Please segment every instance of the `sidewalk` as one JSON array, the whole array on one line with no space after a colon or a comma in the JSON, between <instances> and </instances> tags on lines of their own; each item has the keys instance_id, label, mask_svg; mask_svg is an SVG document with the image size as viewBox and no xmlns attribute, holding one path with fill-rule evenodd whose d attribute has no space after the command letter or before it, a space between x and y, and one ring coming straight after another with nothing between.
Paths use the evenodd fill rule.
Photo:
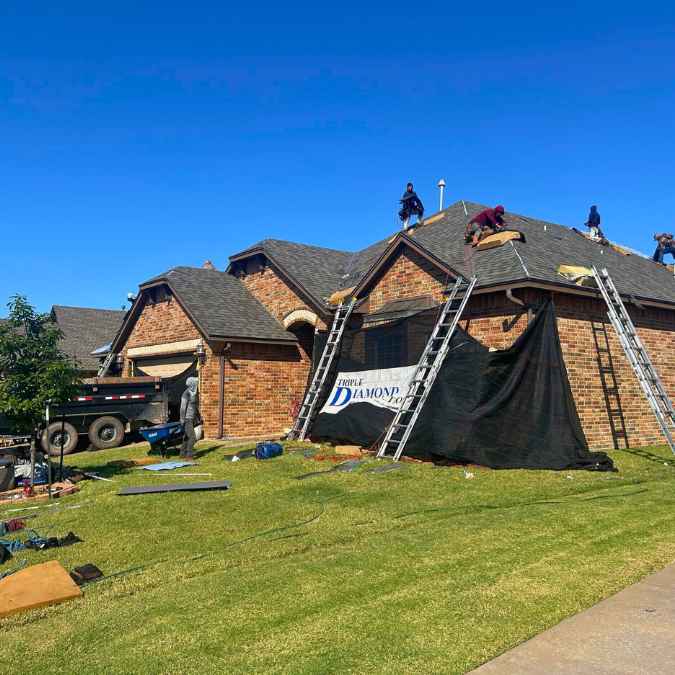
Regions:
<instances>
[{"instance_id":1,"label":"sidewalk","mask_svg":"<svg viewBox=\"0 0 675 675\"><path fill-rule=\"evenodd\" d=\"M675 673L675 563L654 574L583 612L567 619L473 671L474 675L526 675L535 674L565 675L569 674L582 675L637 674L662 675Z\"/></svg>"}]
</instances>

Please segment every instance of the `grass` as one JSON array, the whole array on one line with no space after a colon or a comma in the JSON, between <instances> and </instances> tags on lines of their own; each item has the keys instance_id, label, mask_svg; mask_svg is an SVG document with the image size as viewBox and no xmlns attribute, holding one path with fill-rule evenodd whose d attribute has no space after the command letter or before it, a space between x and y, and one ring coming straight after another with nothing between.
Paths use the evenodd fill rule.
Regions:
<instances>
[{"instance_id":1,"label":"grass","mask_svg":"<svg viewBox=\"0 0 675 675\"><path fill-rule=\"evenodd\" d=\"M202 443L198 470L233 481L231 491L117 497L115 492L123 485L165 482L145 470L105 468L108 460L144 456L147 445L71 456L69 462L112 478L116 482L86 481L78 494L61 499L58 506L40 509L30 524L43 535L62 535L72 530L86 541L68 548L18 554L3 570L24 558L31 564L58 558L67 569L92 561L108 575L129 570L86 588L82 599L0 620L2 663L30 673L179 673L186 672L361 673L464 672L675 560L675 464L666 448L613 452L620 473L501 471L473 468L474 477L467 480L462 469L413 464L386 474L366 473L370 461L354 473L334 473L298 481L296 475L333 466L293 452L269 461L223 462L224 450L213 443ZM0 518L12 517L4 506Z\"/></svg>"}]
</instances>

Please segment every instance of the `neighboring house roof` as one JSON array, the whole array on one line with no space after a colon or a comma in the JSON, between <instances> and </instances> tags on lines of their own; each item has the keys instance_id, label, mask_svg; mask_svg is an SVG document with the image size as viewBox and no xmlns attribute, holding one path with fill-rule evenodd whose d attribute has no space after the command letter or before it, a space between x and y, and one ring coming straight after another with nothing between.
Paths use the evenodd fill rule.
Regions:
<instances>
[{"instance_id":1,"label":"neighboring house roof","mask_svg":"<svg viewBox=\"0 0 675 675\"><path fill-rule=\"evenodd\" d=\"M449 272L458 272L465 276L478 275L478 288L507 285L515 282L554 284L563 288L579 288L556 272L560 264L607 267L620 292L637 298L675 304L675 280L668 270L639 255L624 255L610 248L589 240L570 228L553 223L508 212L504 215L508 227L523 232L526 242L511 241L500 247L482 251L473 250L468 258L464 240L465 227L471 218L486 207L472 202L459 201L428 219L426 223L407 234L401 231L360 251L351 253L275 240L265 240L250 249L231 257L231 261L239 261L260 252L273 260L283 260L284 270L296 283L324 301L332 292L366 283L403 243L416 248Z\"/></svg>"},{"instance_id":2,"label":"neighboring house roof","mask_svg":"<svg viewBox=\"0 0 675 675\"><path fill-rule=\"evenodd\" d=\"M241 281L228 273L210 269L186 267L176 267L141 284L141 291L161 283L167 284L183 308L199 330L208 339L247 339L295 343L297 338L272 317L263 306L248 290ZM114 349L123 335L128 333L142 307L144 293L140 293L138 298L122 330L115 340Z\"/></svg>"},{"instance_id":3,"label":"neighboring house roof","mask_svg":"<svg viewBox=\"0 0 675 675\"><path fill-rule=\"evenodd\" d=\"M126 312L122 311L62 306L54 305L51 312L52 317L63 334L61 345L62 350L67 354L77 360L82 370L97 370L99 363L98 358L92 356L91 352L102 344L111 341L118 331L124 319Z\"/></svg>"}]
</instances>

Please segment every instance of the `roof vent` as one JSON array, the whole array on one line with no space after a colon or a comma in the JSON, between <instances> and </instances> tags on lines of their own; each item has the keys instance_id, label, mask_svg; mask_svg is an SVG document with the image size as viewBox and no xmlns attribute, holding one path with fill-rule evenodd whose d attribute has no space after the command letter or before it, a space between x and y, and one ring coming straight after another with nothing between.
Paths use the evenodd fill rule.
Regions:
<instances>
[{"instance_id":1,"label":"roof vent","mask_svg":"<svg viewBox=\"0 0 675 675\"><path fill-rule=\"evenodd\" d=\"M202 268L204 269L215 270L215 267L211 260L207 260L203 263Z\"/></svg>"}]
</instances>

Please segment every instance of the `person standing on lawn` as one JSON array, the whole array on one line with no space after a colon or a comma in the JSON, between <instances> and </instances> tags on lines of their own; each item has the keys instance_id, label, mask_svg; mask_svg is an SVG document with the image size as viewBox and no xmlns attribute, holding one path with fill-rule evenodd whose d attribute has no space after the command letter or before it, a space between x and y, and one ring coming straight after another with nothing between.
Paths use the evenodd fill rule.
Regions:
<instances>
[{"instance_id":1,"label":"person standing on lawn","mask_svg":"<svg viewBox=\"0 0 675 675\"><path fill-rule=\"evenodd\" d=\"M196 440L195 427L199 422L199 398L198 385L199 381L197 377L188 377L186 380L186 389L182 395L181 399L180 414L180 420L184 427L184 439L180 454L182 458L193 459L193 450Z\"/></svg>"}]
</instances>

